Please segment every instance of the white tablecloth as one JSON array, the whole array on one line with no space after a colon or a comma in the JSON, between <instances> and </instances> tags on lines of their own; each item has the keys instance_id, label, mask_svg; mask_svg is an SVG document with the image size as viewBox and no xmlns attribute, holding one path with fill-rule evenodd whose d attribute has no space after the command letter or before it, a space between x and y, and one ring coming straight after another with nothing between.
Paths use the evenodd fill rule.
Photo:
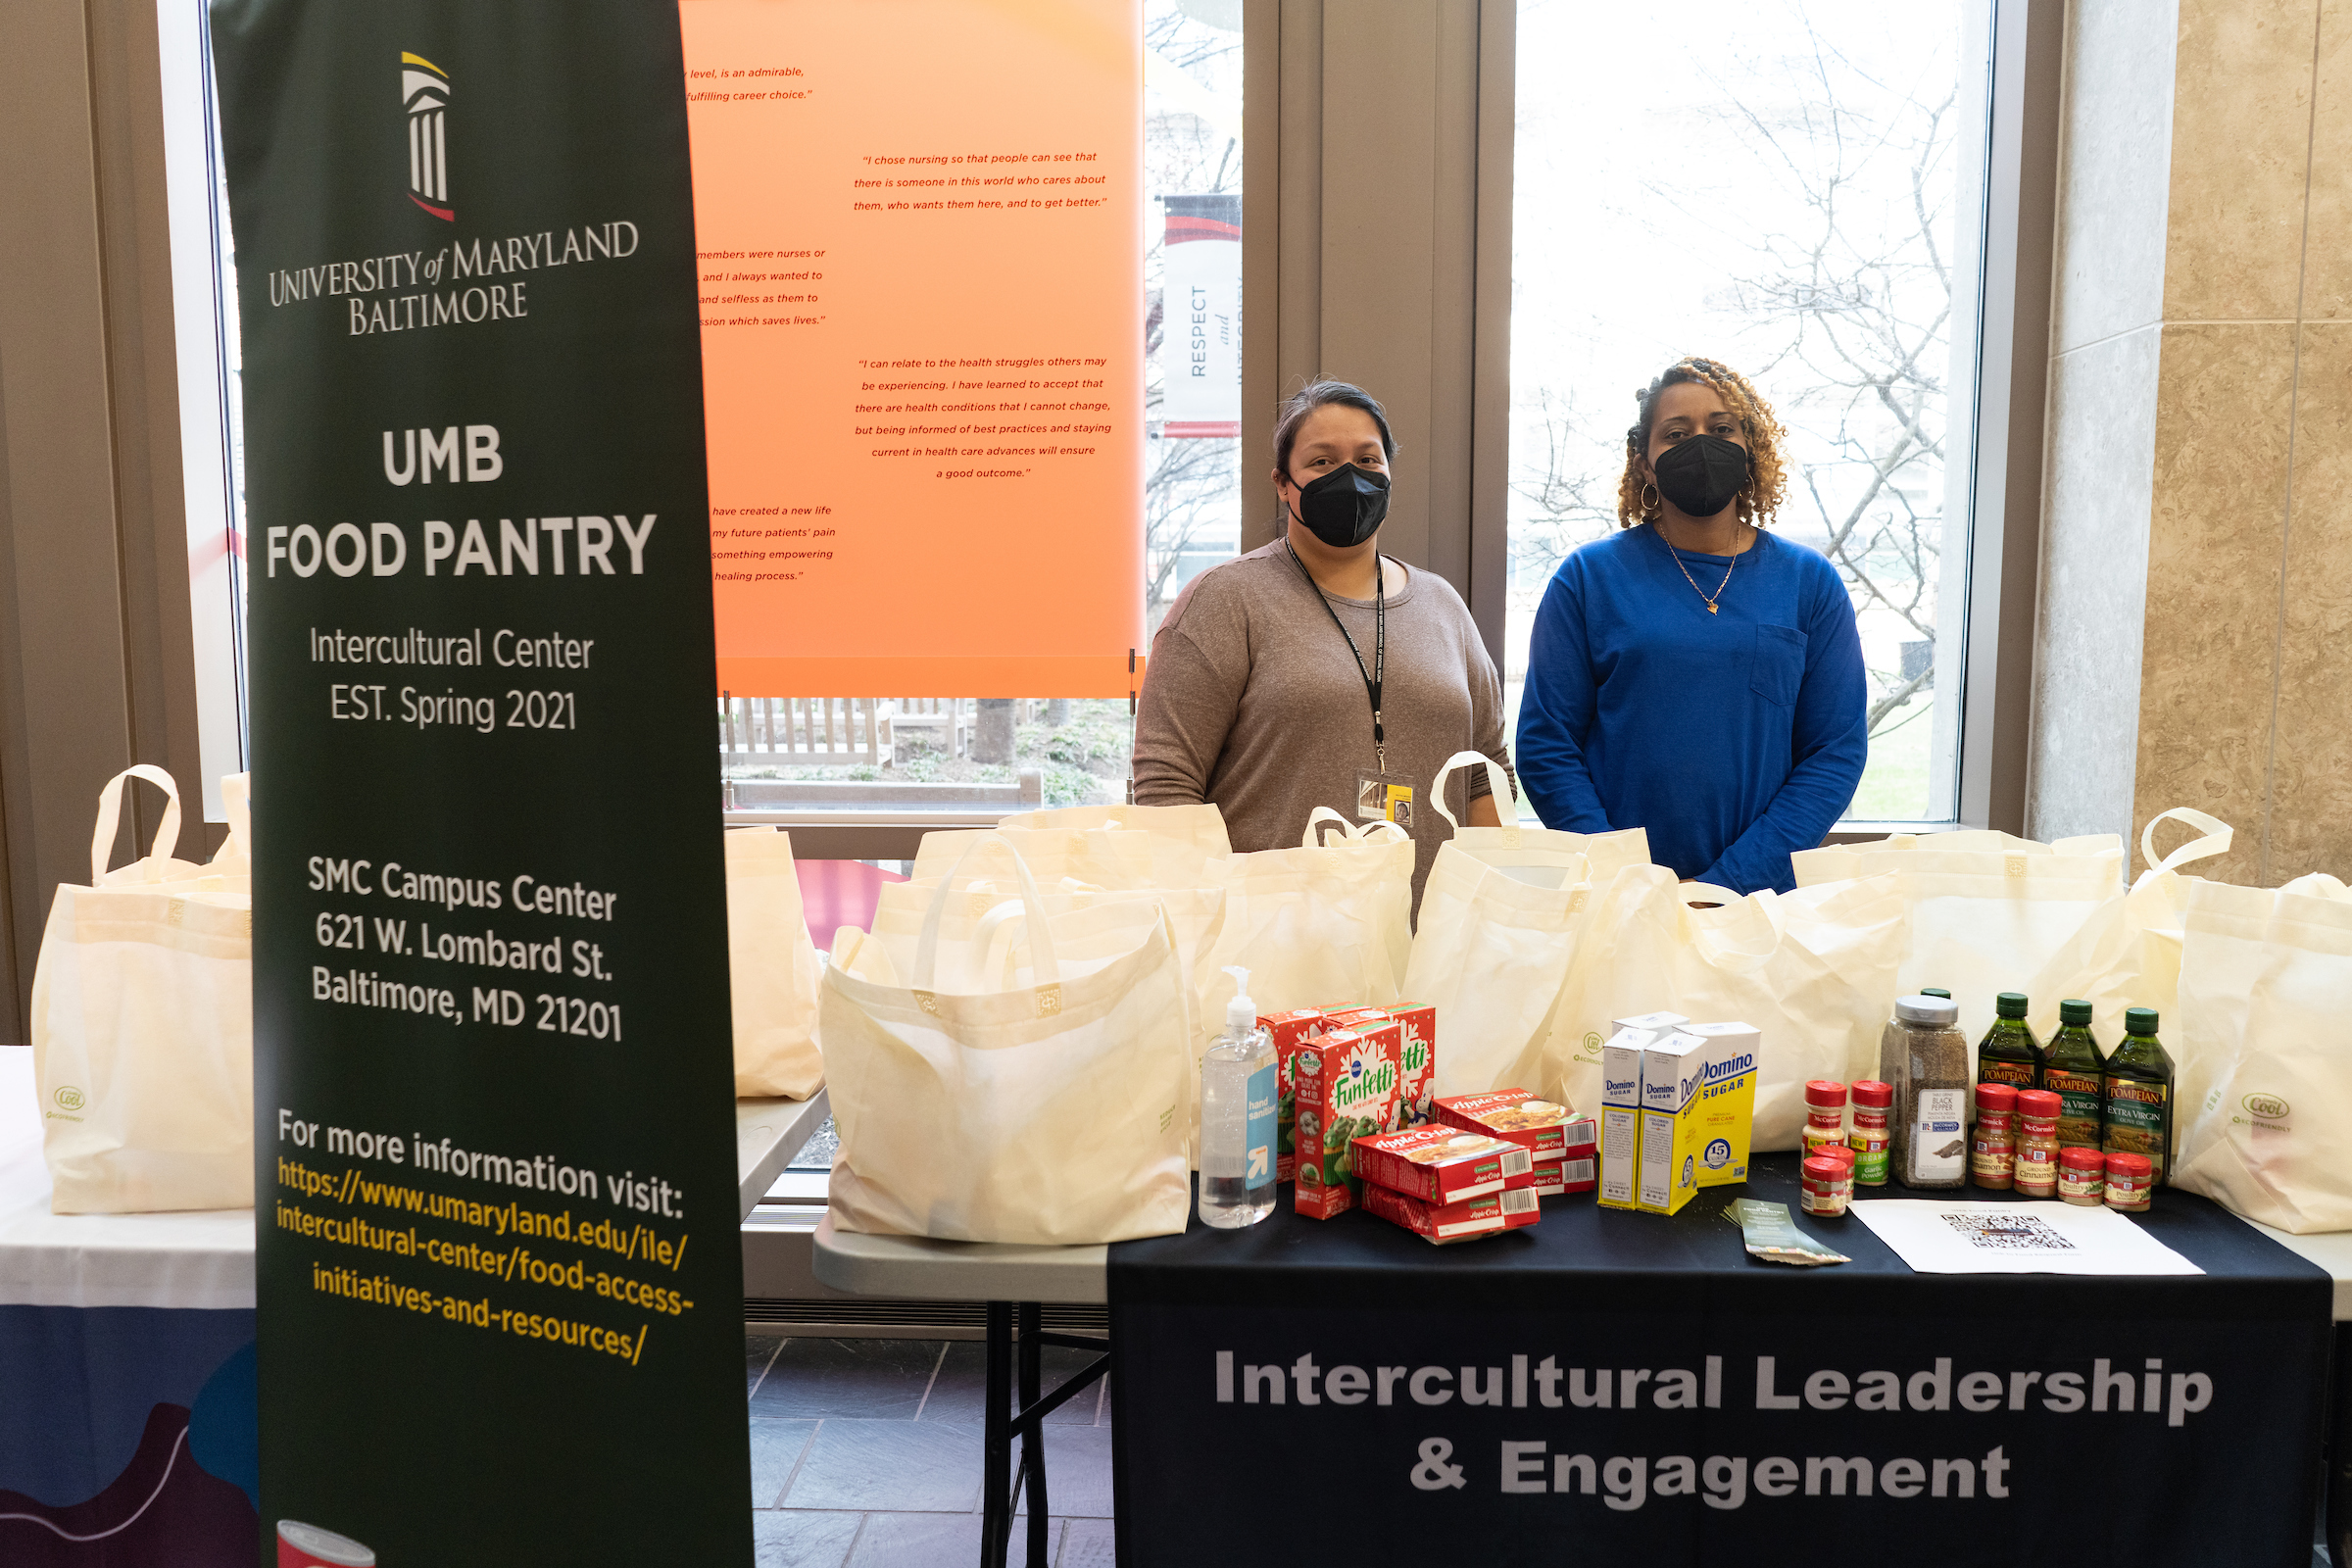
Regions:
<instances>
[{"instance_id":1,"label":"white tablecloth","mask_svg":"<svg viewBox=\"0 0 2352 1568\"><path fill-rule=\"evenodd\" d=\"M0 1047L0 1304L78 1307L132 1306L249 1310L255 1306L254 1217L252 1209L123 1215L53 1215L49 1210L51 1185L40 1152L41 1125L29 1048Z\"/></svg>"}]
</instances>

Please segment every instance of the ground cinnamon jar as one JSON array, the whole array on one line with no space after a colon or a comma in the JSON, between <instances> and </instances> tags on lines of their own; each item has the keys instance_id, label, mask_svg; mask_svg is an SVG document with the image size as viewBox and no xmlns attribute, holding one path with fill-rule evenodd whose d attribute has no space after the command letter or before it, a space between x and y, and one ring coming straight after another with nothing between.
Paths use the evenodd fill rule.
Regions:
<instances>
[{"instance_id":1,"label":"ground cinnamon jar","mask_svg":"<svg viewBox=\"0 0 2352 1568\"><path fill-rule=\"evenodd\" d=\"M2056 1195L2058 1175L2058 1119L2061 1106L2060 1097L2054 1092L2030 1090L2017 1093L2016 1103L2020 1126L2016 1144L2013 1189L2024 1197L2048 1198Z\"/></svg>"},{"instance_id":2,"label":"ground cinnamon jar","mask_svg":"<svg viewBox=\"0 0 2352 1568\"><path fill-rule=\"evenodd\" d=\"M2018 1092L2012 1083L1981 1082L1975 1089L1977 1119L1972 1139L1971 1171L1973 1184L1988 1190L2011 1190L2013 1183L2016 1149L2015 1111Z\"/></svg>"},{"instance_id":3,"label":"ground cinnamon jar","mask_svg":"<svg viewBox=\"0 0 2352 1568\"><path fill-rule=\"evenodd\" d=\"M2100 1206L2104 1201L2105 1156L2100 1151L2083 1148L2061 1149L2058 1165L2059 1196L2064 1201L2083 1206Z\"/></svg>"},{"instance_id":4,"label":"ground cinnamon jar","mask_svg":"<svg viewBox=\"0 0 2352 1568\"><path fill-rule=\"evenodd\" d=\"M2149 1207L2153 1171L2152 1162L2147 1155L2128 1152L2113 1152L2105 1155L2105 1203L2109 1207L2127 1211L2144 1211Z\"/></svg>"},{"instance_id":5,"label":"ground cinnamon jar","mask_svg":"<svg viewBox=\"0 0 2352 1568\"><path fill-rule=\"evenodd\" d=\"M1893 1099L1893 1089L1888 1083L1868 1079L1855 1082L1851 1087L1852 1118L1847 1145L1857 1157L1854 1178L1857 1185L1884 1186L1888 1181L1889 1114Z\"/></svg>"},{"instance_id":6,"label":"ground cinnamon jar","mask_svg":"<svg viewBox=\"0 0 2352 1568\"><path fill-rule=\"evenodd\" d=\"M1807 1110L1807 1121L1802 1133L1804 1153L1809 1157L1825 1145L1843 1145L1846 1135L1843 1123L1847 1093L1844 1083L1829 1080L1811 1080L1805 1086L1804 1092Z\"/></svg>"},{"instance_id":7,"label":"ground cinnamon jar","mask_svg":"<svg viewBox=\"0 0 2352 1568\"><path fill-rule=\"evenodd\" d=\"M1843 1162L1824 1155L1813 1155L1802 1162L1802 1209L1806 1214L1824 1217L1836 1217L1845 1214L1850 1197L1850 1185Z\"/></svg>"}]
</instances>

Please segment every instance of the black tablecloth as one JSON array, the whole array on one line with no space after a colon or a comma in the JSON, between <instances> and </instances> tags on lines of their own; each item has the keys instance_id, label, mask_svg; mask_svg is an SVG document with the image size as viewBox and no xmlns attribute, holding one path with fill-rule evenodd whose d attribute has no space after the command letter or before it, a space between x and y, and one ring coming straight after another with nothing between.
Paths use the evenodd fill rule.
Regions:
<instances>
[{"instance_id":1,"label":"black tablecloth","mask_svg":"<svg viewBox=\"0 0 2352 1568\"><path fill-rule=\"evenodd\" d=\"M2329 1328L2329 1277L2205 1200L2167 1190L2135 1223L2205 1270L2204 1276L1915 1275L1857 1219L1797 1221L1854 1261L1809 1270L1751 1259L1723 1208L1741 1195L1797 1206L1793 1155L1763 1155L1747 1187L1707 1190L1675 1217L1598 1209L1589 1195L1547 1200L1534 1228L1443 1249L1361 1211L1318 1223L1287 1209L1242 1233L1203 1229L1110 1249L1120 1562L1141 1565L1492 1551L1568 1561L1632 1549L1671 1563L1733 1552L1761 1563L1885 1552L1955 1563L2308 1563ZM2007 1194L1886 1194L2012 1201Z\"/></svg>"}]
</instances>

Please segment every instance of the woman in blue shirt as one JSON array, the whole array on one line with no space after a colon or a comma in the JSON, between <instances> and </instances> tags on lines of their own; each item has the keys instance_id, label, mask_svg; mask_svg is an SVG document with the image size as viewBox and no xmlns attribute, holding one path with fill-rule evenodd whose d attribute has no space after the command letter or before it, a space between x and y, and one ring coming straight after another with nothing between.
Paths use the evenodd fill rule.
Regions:
<instances>
[{"instance_id":1,"label":"woman in blue shirt","mask_svg":"<svg viewBox=\"0 0 2352 1568\"><path fill-rule=\"evenodd\" d=\"M1684 877L1745 892L1793 888L1790 853L1817 846L1851 802L1867 758L1865 678L1854 612L1838 571L1819 553L1761 532L1784 495L1783 433L1770 408L1739 373L1706 359L1683 359L1641 393L1620 489L1620 533L1575 550L1552 576L1537 614L1518 728L1519 777L1547 827L1587 832L1644 827L1654 860Z\"/></svg>"}]
</instances>

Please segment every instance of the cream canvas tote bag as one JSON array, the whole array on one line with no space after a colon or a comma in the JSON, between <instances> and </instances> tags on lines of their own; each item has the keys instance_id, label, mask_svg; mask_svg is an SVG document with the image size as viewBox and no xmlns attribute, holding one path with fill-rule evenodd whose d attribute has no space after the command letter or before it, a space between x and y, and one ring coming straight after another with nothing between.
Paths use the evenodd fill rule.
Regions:
<instances>
[{"instance_id":1,"label":"cream canvas tote bag","mask_svg":"<svg viewBox=\"0 0 2352 1568\"><path fill-rule=\"evenodd\" d=\"M1054 951L1064 963L1123 952L1142 938L1156 914L1164 914L1177 950L1188 1005L1188 1150L1198 1146L1198 1077L1200 1059L1223 1021L1202 1011L1199 993L1223 923L1224 888L1104 890L1066 880L1042 893L1040 903L1050 921ZM938 948L938 988L958 991L1009 986L1034 965L1026 938L1026 911L1016 880L1006 877L955 878L885 886L869 933L898 975L911 975L917 942L934 894L944 882L952 885Z\"/></svg>"},{"instance_id":2,"label":"cream canvas tote bag","mask_svg":"<svg viewBox=\"0 0 2352 1568\"><path fill-rule=\"evenodd\" d=\"M1599 1105L1599 1053L1616 1017L1665 1009L1698 1022L1744 1021L1760 1031L1760 1059L1751 1147L1758 1152L1796 1148L1805 1115L1801 1090L1808 1079L1871 1076L1905 945L1906 911L1896 879L1885 875L1784 895L1765 890L1744 897L1705 884L1679 884L1668 868L1644 865L1620 871L1596 905L1561 998L1563 1016L1554 1026L1552 1070L1542 1090L1589 1114Z\"/></svg>"},{"instance_id":3,"label":"cream canvas tote bag","mask_svg":"<svg viewBox=\"0 0 2352 1568\"><path fill-rule=\"evenodd\" d=\"M947 916L956 895L946 879L934 889L910 971L903 981L880 944L853 929L842 932L823 979L820 1016L841 1151L830 1190L833 1223L847 1230L968 1241L1058 1245L1104 1243L1183 1231L1190 1201L1184 1107L1191 1027L1182 969L1164 911L1152 906L1134 937L1115 951L1064 961L1037 887L1009 844L993 851L1009 857L1023 908L1023 956L1009 984L989 984L970 955L948 955ZM974 979L970 991L941 989L940 975L959 966ZM967 948L985 940L976 928L957 941Z\"/></svg>"},{"instance_id":4,"label":"cream canvas tote bag","mask_svg":"<svg viewBox=\"0 0 2352 1568\"><path fill-rule=\"evenodd\" d=\"M115 777L101 792L88 886L60 884L43 937L31 999L31 1032L54 1213L99 1213L251 1207L253 1200L251 901L243 865L200 866L173 858L180 814L176 788L164 770L142 764ZM161 786L170 800L148 856L111 873L105 867L118 830L123 786L134 775Z\"/></svg>"},{"instance_id":5,"label":"cream canvas tote bag","mask_svg":"<svg viewBox=\"0 0 2352 1568\"><path fill-rule=\"evenodd\" d=\"M2204 881L2178 868L2227 852L2232 844L2233 829L2207 812L2181 807L2158 814L2146 824L2139 843L2147 867L2133 883L2126 901L2127 919L2132 933L2132 974L2127 1004L2156 1008L2164 1024L2171 1024L2176 1006L2186 910L2192 891ZM2199 831L2160 859L2154 851L2158 826L2168 821L2179 821Z\"/></svg>"},{"instance_id":6,"label":"cream canvas tote bag","mask_svg":"<svg viewBox=\"0 0 2352 1568\"><path fill-rule=\"evenodd\" d=\"M1447 1097L1506 1088L1534 1089L1541 1080L1548 1032L1595 889L1626 864L1646 864L1649 857L1642 830L1591 836L1517 825L1515 818L1498 827L1463 827L1445 804L1450 775L1460 767L1483 765L1497 803L1514 802L1504 771L1483 753L1465 751L1448 760L1430 788L1431 803L1454 831L1439 850L1424 887L1401 992L1405 1004L1434 1005L1438 1019L1434 1094Z\"/></svg>"},{"instance_id":7,"label":"cream canvas tote bag","mask_svg":"<svg viewBox=\"0 0 2352 1568\"><path fill-rule=\"evenodd\" d=\"M2099 1039L2119 1040L2138 970L2138 945L2125 909L2122 840L2117 835L2093 835L2042 844L1984 830L1924 835L1899 835L1883 841L1800 852L1792 857L1798 889L1887 873L1897 875L1910 916L1909 943L1892 996L1931 987L1948 990L1960 1006L1960 1029L1975 1043L1990 1028L1998 992L2022 992L2031 998L2030 1023L2043 1040L2058 1028L2058 1003L2071 997L2091 1001Z\"/></svg>"},{"instance_id":8,"label":"cream canvas tote bag","mask_svg":"<svg viewBox=\"0 0 2352 1568\"><path fill-rule=\"evenodd\" d=\"M1032 876L1048 886L1068 878L1093 887L1122 890L1142 888L1196 888L1222 885L1232 855L1225 847L1221 814L1212 821L1199 814L1214 808L1159 808L1188 812L1185 832L1163 832L1133 826L1126 818L1143 808L1121 808L1122 821L1062 826L932 831L922 836L910 879L927 882L950 874L973 845L1000 836L1018 850ZM1109 808L1072 808L1089 812Z\"/></svg>"},{"instance_id":9,"label":"cream canvas tote bag","mask_svg":"<svg viewBox=\"0 0 2352 1568\"><path fill-rule=\"evenodd\" d=\"M2176 1058L2176 1185L2210 1197L2240 1216L2295 1234L2352 1230L2352 1041L2345 1029L2345 1000L2352 997L2352 895L2333 877L2311 876L2269 891L2200 881L2191 891L2184 916L2177 1021L2159 1033Z\"/></svg>"},{"instance_id":10,"label":"cream canvas tote bag","mask_svg":"<svg viewBox=\"0 0 2352 1568\"><path fill-rule=\"evenodd\" d=\"M1204 1017L1221 1021L1236 985L1223 969L1237 964L1250 972L1250 994L1260 1015L1346 1004L1396 1005L1409 955L1411 883L1416 851L1406 830L1387 820L1351 825L1334 808L1319 807L1312 813L1299 848L1235 855L1228 865L1224 925L1200 988Z\"/></svg>"},{"instance_id":11,"label":"cream canvas tote bag","mask_svg":"<svg viewBox=\"0 0 2352 1568\"><path fill-rule=\"evenodd\" d=\"M1020 830L1131 831L1152 833L1189 843L1206 857L1221 858L1233 853L1221 810L1213 804L1168 807L1110 804L1046 809L1005 815L998 824L1001 829Z\"/></svg>"},{"instance_id":12,"label":"cream canvas tote bag","mask_svg":"<svg viewBox=\"0 0 2352 1568\"><path fill-rule=\"evenodd\" d=\"M806 924L802 895L789 834L772 826L729 829L724 837L735 1096L806 1100L824 1084L823 1063L816 1034L819 961Z\"/></svg>"}]
</instances>

